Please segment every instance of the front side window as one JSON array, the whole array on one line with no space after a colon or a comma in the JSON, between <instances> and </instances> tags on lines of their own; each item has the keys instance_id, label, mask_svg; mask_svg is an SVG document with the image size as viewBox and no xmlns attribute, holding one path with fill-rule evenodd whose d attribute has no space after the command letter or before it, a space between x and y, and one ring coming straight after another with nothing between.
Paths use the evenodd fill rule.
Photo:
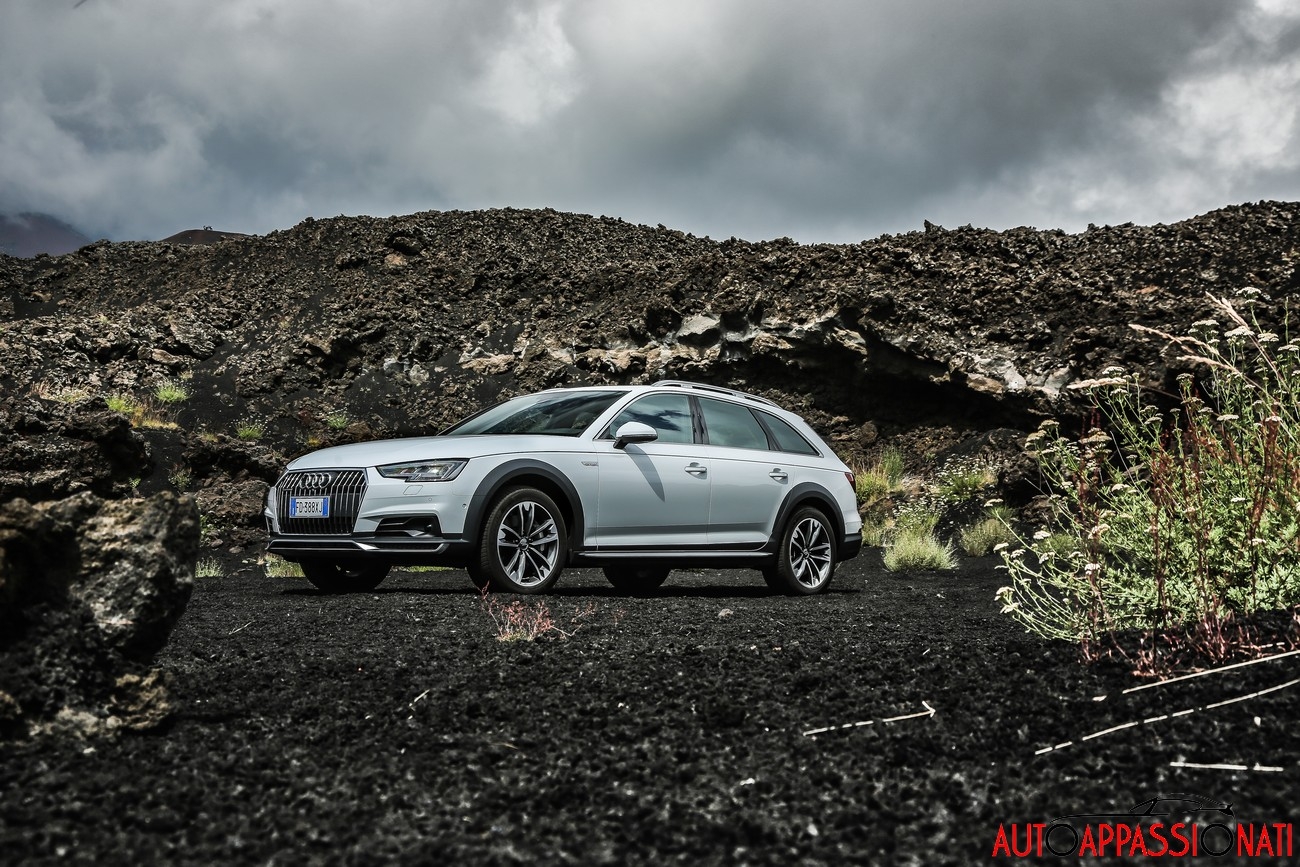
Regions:
<instances>
[{"instance_id":1,"label":"front side window","mask_svg":"<svg viewBox=\"0 0 1300 867\"><path fill-rule=\"evenodd\" d=\"M744 406L707 398L699 398L709 445L767 450L769 446L766 434L754 415Z\"/></svg>"},{"instance_id":2,"label":"front side window","mask_svg":"<svg viewBox=\"0 0 1300 867\"><path fill-rule=\"evenodd\" d=\"M445 430L439 435L493 435L532 434L566 436L578 436L607 409L626 392L619 391L585 391L534 394L508 400L460 422Z\"/></svg>"},{"instance_id":3,"label":"front side window","mask_svg":"<svg viewBox=\"0 0 1300 867\"><path fill-rule=\"evenodd\" d=\"M621 426L629 422L639 422L650 426L658 432L658 442L671 443L693 443L694 437L689 396L680 394L653 394L635 401L619 413L609 426L608 435L613 438Z\"/></svg>"}]
</instances>

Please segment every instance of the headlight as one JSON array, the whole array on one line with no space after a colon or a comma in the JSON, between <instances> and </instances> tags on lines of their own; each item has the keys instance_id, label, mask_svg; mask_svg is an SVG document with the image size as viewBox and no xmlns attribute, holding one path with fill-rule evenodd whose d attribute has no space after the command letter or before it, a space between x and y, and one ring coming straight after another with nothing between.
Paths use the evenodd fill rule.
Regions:
<instances>
[{"instance_id":1,"label":"headlight","mask_svg":"<svg viewBox=\"0 0 1300 867\"><path fill-rule=\"evenodd\" d=\"M385 478L399 479L410 483L448 481L454 479L468 462L463 459L452 459L450 460L439 460L421 461L387 465L376 467L377 472Z\"/></svg>"}]
</instances>

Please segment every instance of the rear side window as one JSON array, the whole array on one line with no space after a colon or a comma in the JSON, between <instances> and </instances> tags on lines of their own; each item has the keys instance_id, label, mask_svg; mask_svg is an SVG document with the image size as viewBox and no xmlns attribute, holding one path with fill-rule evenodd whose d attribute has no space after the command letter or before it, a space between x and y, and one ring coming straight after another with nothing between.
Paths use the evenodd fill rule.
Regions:
<instances>
[{"instance_id":1,"label":"rear side window","mask_svg":"<svg viewBox=\"0 0 1300 867\"><path fill-rule=\"evenodd\" d=\"M753 449L769 450L769 443L764 430L752 413L744 406L706 398L699 398L709 445Z\"/></svg>"},{"instance_id":2,"label":"rear side window","mask_svg":"<svg viewBox=\"0 0 1300 867\"><path fill-rule=\"evenodd\" d=\"M778 451L809 455L815 455L820 454L799 432L786 422L775 416L758 410L758 415L776 442Z\"/></svg>"},{"instance_id":3,"label":"rear side window","mask_svg":"<svg viewBox=\"0 0 1300 867\"><path fill-rule=\"evenodd\" d=\"M653 394L637 400L619 413L608 428L607 437L613 438L621 426L629 422L639 422L648 425L658 431L658 442L671 443L692 443L694 439L689 396L682 394Z\"/></svg>"}]
</instances>

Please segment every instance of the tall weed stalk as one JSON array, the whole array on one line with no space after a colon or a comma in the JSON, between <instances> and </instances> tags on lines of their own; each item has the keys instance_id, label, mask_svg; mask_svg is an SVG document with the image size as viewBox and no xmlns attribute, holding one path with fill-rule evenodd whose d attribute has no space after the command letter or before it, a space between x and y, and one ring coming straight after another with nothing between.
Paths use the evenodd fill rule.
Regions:
<instances>
[{"instance_id":1,"label":"tall weed stalk","mask_svg":"<svg viewBox=\"0 0 1300 867\"><path fill-rule=\"evenodd\" d=\"M1061 436L1057 423L1047 422L1029 441L1052 495L1052 524L1002 550L1011 583L998 591L1005 612L1039 635L1083 642L1086 649L1107 634L1125 628L1198 636L1198 644L1226 655L1239 632L1228 627L1234 615L1300 604L1300 346L1248 323L1228 299L1213 299L1225 322L1196 322L1189 337L1177 337L1138 326L1133 327L1171 342L1203 375L1180 375L1176 406L1164 413L1145 400L1136 377L1107 370L1105 378L1077 384L1092 391L1096 426L1078 441Z\"/></svg>"}]
</instances>

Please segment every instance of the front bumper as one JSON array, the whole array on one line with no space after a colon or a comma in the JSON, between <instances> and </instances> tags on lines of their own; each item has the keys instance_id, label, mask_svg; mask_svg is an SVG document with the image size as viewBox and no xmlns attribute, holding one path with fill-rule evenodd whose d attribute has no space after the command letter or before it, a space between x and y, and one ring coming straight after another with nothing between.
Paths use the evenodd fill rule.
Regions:
<instances>
[{"instance_id":1,"label":"front bumper","mask_svg":"<svg viewBox=\"0 0 1300 867\"><path fill-rule=\"evenodd\" d=\"M410 565L466 565L474 547L461 539L403 538L388 536L334 536L271 535L267 545L267 551L294 562L306 559L358 559Z\"/></svg>"}]
</instances>

